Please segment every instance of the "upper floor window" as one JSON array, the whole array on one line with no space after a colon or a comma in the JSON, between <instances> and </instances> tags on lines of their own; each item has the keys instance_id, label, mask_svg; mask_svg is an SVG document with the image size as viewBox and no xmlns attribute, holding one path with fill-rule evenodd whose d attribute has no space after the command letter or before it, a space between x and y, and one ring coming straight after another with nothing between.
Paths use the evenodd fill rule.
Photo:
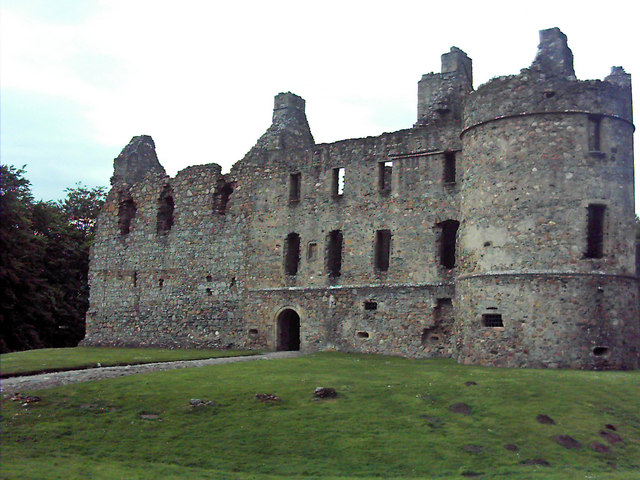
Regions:
<instances>
[{"instance_id":1,"label":"upper floor window","mask_svg":"<svg viewBox=\"0 0 640 480\"><path fill-rule=\"evenodd\" d=\"M585 254L585 258L602 258L604 249L604 225L606 206L602 204L589 204L587 210L587 246Z\"/></svg>"},{"instance_id":2,"label":"upper floor window","mask_svg":"<svg viewBox=\"0 0 640 480\"><path fill-rule=\"evenodd\" d=\"M332 197L337 198L342 197L344 193L345 181L345 169L346 168L342 167L332 169Z\"/></svg>"},{"instance_id":3,"label":"upper floor window","mask_svg":"<svg viewBox=\"0 0 640 480\"><path fill-rule=\"evenodd\" d=\"M391 191L391 186L393 166L393 162L389 161L384 162L378 162L378 187L379 191L383 194L389 194Z\"/></svg>"},{"instance_id":4,"label":"upper floor window","mask_svg":"<svg viewBox=\"0 0 640 480\"><path fill-rule=\"evenodd\" d=\"M588 120L588 132L589 152L601 152L601 123L602 117L599 115L589 115Z\"/></svg>"},{"instance_id":5,"label":"upper floor window","mask_svg":"<svg viewBox=\"0 0 640 480\"><path fill-rule=\"evenodd\" d=\"M444 152L443 175L443 182L446 184L451 184L456 182L456 153L451 151Z\"/></svg>"},{"instance_id":6,"label":"upper floor window","mask_svg":"<svg viewBox=\"0 0 640 480\"><path fill-rule=\"evenodd\" d=\"M441 228L439 243L440 264L449 269L454 268L456 260L455 252L456 250L456 236L459 222L454 220L446 220L436 225Z\"/></svg>"},{"instance_id":7,"label":"upper floor window","mask_svg":"<svg viewBox=\"0 0 640 480\"><path fill-rule=\"evenodd\" d=\"M342 230L334 230L329 233L327 240L326 263L327 272L330 277L339 277L341 274L343 239Z\"/></svg>"},{"instance_id":8,"label":"upper floor window","mask_svg":"<svg viewBox=\"0 0 640 480\"><path fill-rule=\"evenodd\" d=\"M388 272L389 266L391 239L391 234L390 230L378 230L376 233L374 257L374 262L376 270L383 272Z\"/></svg>"},{"instance_id":9,"label":"upper floor window","mask_svg":"<svg viewBox=\"0 0 640 480\"><path fill-rule=\"evenodd\" d=\"M213 195L213 212L223 216L227 210L227 205L230 197L233 191L233 182L228 182L221 178L220 178L217 183L215 191Z\"/></svg>"},{"instance_id":10,"label":"upper floor window","mask_svg":"<svg viewBox=\"0 0 640 480\"><path fill-rule=\"evenodd\" d=\"M173 190L168 184L164 188L158 200L157 223L157 234L163 234L168 233L172 227L174 218L173 216L174 210Z\"/></svg>"},{"instance_id":11,"label":"upper floor window","mask_svg":"<svg viewBox=\"0 0 640 480\"><path fill-rule=\"evenodd\" d=\"M285 242L285 274L292 276L297 275L299 266L300 256L300 236L296 233L291 233L287 235Z\"/></svg>"},{"instance_id":12,"label":"upper floor window","mask_svg":"<svg viewBox=\"0 0 640 480\"><path fill-rule=\"evenodd\" d=\"M289 176L289 203L295 203L300 201L301 193L301 173L291 173Z\"/></svg>"},{"instance_id":13,"label":"upper floor window","mask_svg":"<svg viewBox=\"0 0 640 480\"><path fill-rule=\"evenodd\" d=\"M118 224L120 235L125 235L130 234L131 224L136 214L137 209L135 203L129 194L121 194L118 209Z\"/></svg>"}]
</instances>

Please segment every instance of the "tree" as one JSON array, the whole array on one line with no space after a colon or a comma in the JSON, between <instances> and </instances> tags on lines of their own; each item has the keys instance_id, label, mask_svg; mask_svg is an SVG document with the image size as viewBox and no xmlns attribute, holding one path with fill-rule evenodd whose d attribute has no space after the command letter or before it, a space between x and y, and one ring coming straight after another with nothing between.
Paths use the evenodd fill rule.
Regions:
<instances>
[{"instance_id":1,"label":"tree","mask_svg":"<svg viewBox=\"0 0 640 480\"><path fill-rule=\"evenodd\" d=\"M88 287L87 283L89 250L97 215L104 201L104 191L102 187L90 189L81 185L66 190L68 196L61 202L34 202L30 189L30 183L24 177L24 170L2 165L0 175L0 352L35 348L76 345L84 336L84 319L88 304Z\"/></svg>"}]
</instances>

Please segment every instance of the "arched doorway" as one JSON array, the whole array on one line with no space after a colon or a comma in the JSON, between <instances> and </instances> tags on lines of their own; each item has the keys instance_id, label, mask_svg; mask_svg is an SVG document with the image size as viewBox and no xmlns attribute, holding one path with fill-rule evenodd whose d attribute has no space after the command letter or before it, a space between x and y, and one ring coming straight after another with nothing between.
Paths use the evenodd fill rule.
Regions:
<instances>
[{"instance_id":1,"label":"arched doorway","mask_svg":"<svg viewBox=\"0 0 640 480\"><path fill-rule=\"evenodd\" d=\"M277 350L282 351L295 351L300 350L300 318L297 312L290 308L286 308L277 316Z\"/></svg>"}]
</instances>

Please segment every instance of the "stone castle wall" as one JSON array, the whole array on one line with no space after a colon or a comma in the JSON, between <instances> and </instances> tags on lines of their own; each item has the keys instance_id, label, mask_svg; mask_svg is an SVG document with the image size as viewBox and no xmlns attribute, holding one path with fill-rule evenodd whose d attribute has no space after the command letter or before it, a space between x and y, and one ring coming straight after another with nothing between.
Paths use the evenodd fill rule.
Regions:
<instances>
[{"instance_id":1,"label":"stone castle wall","mask_svg":"<svg viewBox=\"0 0 640 480\"><path fill-rule=\"evenodd\" d=\"M305 101L292 93L276 95L272 125L227 176L215 164L191 167L169 179L157 160L151 137L136 137L115 161L113 186L101 217L91 264L91 306L87 318L87 344L232 347L314 351L326 349L423 357L445 356L464 362L504 366L595 368L636 368L640 341L634 236L632 119L629 76L619 67L603 81L577 81L573 72L573 57L559 29L542 31L539 52L531 67L514 76L500 77L473 91L470 59L457 47L442 56L442 72L424 75L419 84L418 119L413 128L371 137L316 145L304 113Z\"/></svg>"}]
</instances>

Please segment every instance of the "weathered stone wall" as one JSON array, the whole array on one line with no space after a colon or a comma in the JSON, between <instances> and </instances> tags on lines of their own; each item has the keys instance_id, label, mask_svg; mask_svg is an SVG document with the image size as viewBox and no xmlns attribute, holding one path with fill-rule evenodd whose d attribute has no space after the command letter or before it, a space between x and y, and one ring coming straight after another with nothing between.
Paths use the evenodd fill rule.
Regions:
<instances>
[{"instance_id":1,"label":"weathered stone wall","mask_svg":"<svg viewBox=\"0 0 640 480\"><path fill-rule=\"evenodd\" d=\"M91 305L87 320L87 344L239 347L314 351L326 349L423 357L453 357L465 363L523 367L636 368L640 346L633 210L633 132L629 76L619 66L603 81L577 81L573 69L573 56L561 31L543 30L539 51L531 67L514 76L496 78L473 92L471 60L457 47L442 56L442 72L424 75L419 84L417 121L412 129L327 144L315 144L306 118L304 100L291 92L276 95L272 125L227 176L215 164L188 168L169 179L157 160L150 137L136 137L116 160L113 187L100 220L91 262Z\"/></svg>"},{"instance_id":2,"label":"weathered stone wall","mask_svg":"<svg viewBox=\"0 0 640 480\"><path fill-rule=\"evenodd\" d=\"M633 159L630 88L620 82L578 82L573 75L572 54L557 34L549 62L538 56L533 67L516 76L493 80L468 96L465 113L465 128L462 133L464 157L459 248L461 252L457 278L456 313L461 360L510 366L551 366L632 368L637 365L637 352L624 342L637 345L640 335L634 257ZM589 255L589 204L603 207L600 253ZM504 328L484 325L486 315L501 315Z\"/></svg>"},{"instance_id":3,"label":"weathered stone wall","mask_svg":"<svg viewBox=\"0 0 640 480\"><path fill-rule=\"evenodd\" d=\"M244 250L236 247L243 244L246 233L245 225L235 216L214 211L216 187L224 179L217 164L186 168L174 178L151 174L134 186L116 185L110 193L100 218L96 241L92 251L90 279L91 294L85 343L97 345L192 346L244 346L245 334L240 312ZM174 204L173 224L167 233L158 233L158 201L166 184L172 188ZM121 234L118 225L118 206L121 191L128 191L137 209L128 234Z\"/></svg>"}]
</instances>

